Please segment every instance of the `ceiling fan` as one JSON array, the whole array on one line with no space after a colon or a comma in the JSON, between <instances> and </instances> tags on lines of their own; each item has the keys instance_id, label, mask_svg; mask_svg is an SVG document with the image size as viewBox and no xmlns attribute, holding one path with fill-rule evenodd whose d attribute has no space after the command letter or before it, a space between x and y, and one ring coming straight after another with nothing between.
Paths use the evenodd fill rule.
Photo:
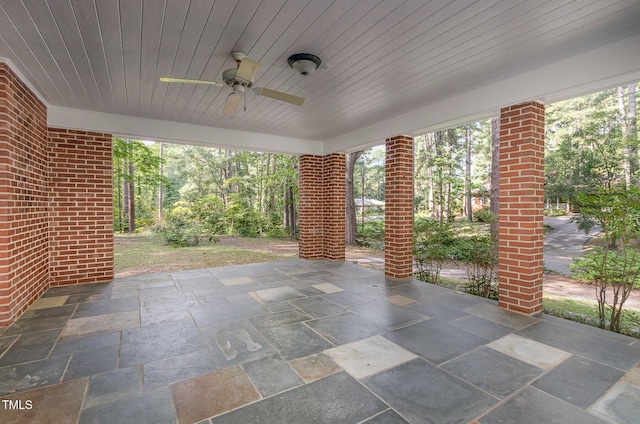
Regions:
<instances>
[{"instance_id":1,"label":"ceiling fan","mask_svg":"<svg viewBox=\"0 0 640 424\"><path fill-rule=\"evenodd\" d=\"M237 64L237 68L233 69L228 69L223 72L223 82L201 80L161 77L159 81L171 83L200 84L219 86L230 86L234 90L227 97L223 110L223 114L232 114L236 112L241 100L245 94L245 89L250 88L258 95L289 103L298 106L303 104L304 98L292 95L282 92L262 87L253 87L255 76L261 65L247 58L245 54L241 52L232 52L231 55Z\"/></svg>"}]
</instances>

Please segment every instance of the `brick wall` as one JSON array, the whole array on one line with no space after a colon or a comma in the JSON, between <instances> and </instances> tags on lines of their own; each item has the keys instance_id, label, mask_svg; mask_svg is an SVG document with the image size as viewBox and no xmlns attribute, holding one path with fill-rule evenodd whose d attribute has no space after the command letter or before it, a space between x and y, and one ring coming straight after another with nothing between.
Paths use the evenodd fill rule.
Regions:
<instances>
[{"instance_id":1,"label":"brick wall","mask_svg":"<svg viewBox=\"0 0 640 424\"><path fill-rule=\"evenodd\" d=\"M47 206L48 202L47 145L47 121L46 108L5 64L0 63L0 326L9 324L32 304L48 287L48 221Z\"/></svg>"},{"instance_id":2,"label":"brick wall","mask_svg":"<svg viewBox=\"0 0 640 424\"><path fill-rule=\"evenodd\" d=\"M408 136L397 136L386 140L385 193L385 276L403 279L412 277L413 265L413 138Z\"/></svg>"},{"instance_id":3,"label":"brick wall","mask_svg":"<svg viewBox=\"0 0 640 424\"><path fill-rule=\"evenodd\" d=\"M108 134L50 128L49 135L50 214L51 218L50 237L50 285L56 285L107 281L113 279L113 240L112 153L112 135Z\"/></svg>"},{"instance_id":4,"label":"brick wall","mask_svg":"<svg viewBox=\"0 0 640 424\"><path fill-rule=\"evenodd\" d=\"M499 197L499 307L527 314L534 314L542 311L543 243L544 160L544 105L536 102L529 102L502 109L500 120Z\"/></svg>"},{"instance_id":5,"label":"brick wall","mask_svg":"<svg viewBox=\"0 0 640 424\"><path fill-rule=\"evenodd\" d=\"M327 156L306 155L300 156L299 169L299 257L306 259L320 259L345 260L345 182L346 163L344 154L335 153Z\"/></svg>"}]
</instances>

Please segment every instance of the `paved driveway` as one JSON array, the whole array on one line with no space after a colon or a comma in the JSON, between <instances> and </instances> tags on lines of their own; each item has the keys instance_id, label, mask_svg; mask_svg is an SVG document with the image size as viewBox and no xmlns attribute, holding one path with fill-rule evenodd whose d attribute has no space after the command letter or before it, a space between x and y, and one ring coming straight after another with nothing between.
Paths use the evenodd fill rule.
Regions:
<instances>
[{"instance_id":1,"label":"paved driveway","mask_svg":"<svg viewBox=\"0 0 640 424\"><path fill-rule=\"evenodd\" d=\"M544 263L546 268L564 275L570 276L570 265L575 257L582 257L584 244L597 233L596 229L589 234L586 234L582 231L578 229L576 224L570 221L572 217L566 216L558 217L544 217L544 224L553 228L545 237L544 242Z\"/></svg>"}]
</instances>

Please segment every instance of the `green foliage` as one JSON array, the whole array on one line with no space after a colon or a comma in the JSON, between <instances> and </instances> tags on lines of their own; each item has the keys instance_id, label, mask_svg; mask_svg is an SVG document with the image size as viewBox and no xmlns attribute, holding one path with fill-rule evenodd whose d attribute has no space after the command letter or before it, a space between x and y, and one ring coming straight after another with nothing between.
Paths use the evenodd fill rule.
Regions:
<instances>
[{"instance_id":1,"label":"green foliage","mask_svg":"<svg viewBox=\"0 0 640 424\"><path fill-rule=\"evenodd\" d=\"M452 259L455 243L455 236L448 223L440 220L426 219L422 219L414 221L414 257L417 267L416 278L426 282L437 284L440 278L440 274L443 264L448 260Z\"/></svg>"},{"instance_id":2,"label":"green foliage","mask_svg":"<svg viewBox=\"0 0 640 424\"><path fill-rule=\"evenodd\" d=\"M202 237L206 237L210 241L216 242L218 239L216 235L219 228L219 218L216 220L215 208L217 202L212 198L204 198L194 205L184 201L177 201L174 207L167 216L165 222L157 227L156 230L166 241L170 246L179 247L195 246L199 244Z\"/></svg>"},{"instance_id":3,"label":"green foliage","mask_svg":"<svg viewBox=\"0 0 640 424\"><path fill-rule=\"evenodd\" d=\"M482 222L491 223L496 222L497 219L491 211L490 208L485 207L485 208L480 209L473 213L473 216L474 220Z\"/></svg>"},{"instance_id":4,"label":"green foliage","mask_svg":"<svg viewBox=\"0 0 640 424\"><path fill-rule=\"evenodd\" d=\"M384 220L374 220L370 221L367 221L359 225L358 234L356 238L358 245L370 248L377 248L381 249L383 247L384 239Z\"/></svg>"},{"instance_id":5,"label":"green foliage","mask_svg":"<svg viewBox=\"0 0 640 424\"><path fill-rule=\"evenodd\" d=\"M465 266L469 280L462 288L465 292L491 299L498 300L498 293L497 276L495 269L497 262L496 250L489 234L482 234L465 237L457 237L454 245L455 259L462 261Z\"/></svg>"},{"instance_id":6,"label":"green foliage","mask_svg":"<svg viewBox=\"0 0 640 424\"><path fill-rule=\"evenodd\" d=\"M578 201L582 214L577 220L579 227L588 231L599 224L606 242L605 248L596 248L581 258L575 259L571 269L575 277L596 283L600 325L604 328L608 325L612 331L620 332L620 323L624 304L632 290L640 284L640 252L638 244L640 235L640 189L632 186L627 189L613 188L604 188L591 193L586 193L578 195Z\"/></svg>"}]
</instances>

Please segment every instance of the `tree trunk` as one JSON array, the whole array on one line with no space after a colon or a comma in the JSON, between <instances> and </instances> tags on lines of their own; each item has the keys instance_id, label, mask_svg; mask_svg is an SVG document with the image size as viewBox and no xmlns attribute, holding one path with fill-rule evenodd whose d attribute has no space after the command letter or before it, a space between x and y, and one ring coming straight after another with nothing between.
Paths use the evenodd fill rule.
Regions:
<instances>
[{"instance_id":1,"label":"tree trunk","mask_svg":"<svg viewBox=\"0 0 640 424\"><path fill-rule=\"evenodd\" d=\"M498 226L499 200L499 153L500 147L499 126L500 122L498 117L491 120L491 133L492 138L491 153L491 167L490 190L490 209L494 217L490 231L495 253L497 254Z\"/></svg>"},{"instance_id":2,"label":"tree trunk","mask_svg":"<svg viewBox=\"0 0 640 424\"><path fill-rule=\"evenodd\" d=\"M638 170L639 166L638 162L637 141L637 113L636 92L636 88L635 84L630 84L628 87L628 126L627 124L628 137L627 137L630 159L631 183L633 184L635 179L634 177Z\"/></svg>"},{"instance_id":3,"label":"tree trunk","mask_svg":"<svg viewBox=\"0 0 640 424\"><path fill-rule=\"evenodd\" d=\"M631 165L631 152L632 148L629 143L629 134L627 122L627 111L624 102L625 92L624 87L617 87L618 106L618 110L620 114L621 120L622 134L624 142L623 159L623 169L626 187L629 188L631 185L631 178L632 174Z\"/></svg>"},{"instance_id":4,"label":"tree trunk","mask_svg":"<svg viewBox=\"0 0 640 424\"><path fill-rule=\"evenodd\" d=\"M362 155L363 151L358 151L356 152L348 153L346 157L346 214L345 229L346 245L357 245L357 224L355 204L354 193L354 170L355 164L359 157Z\"/></svg>"},{"instance_id":5,"label":"tree trunk","mask_svg":"<svg viewBox=\"0 0 640 424\"><path fill-rule=\"evenodd\" d=\"M295 192L293 184L289 184L288 197L290 202L289 205L289 214L288 212L289 219L289 223L290 237L293 238L296 236L296 212L295 207L296 203L295 198Z\"/></svg>"},{"instance_id":6,"label":"tree trunk","mask_svg":"<svg viewBox=\"0 0 640 424\"><path fill-rule=\"evenodd\" d=\"M471 131L471 127L467 126L465 134L466 147L465 170L465 213L468 219L471 223L473 220L472 202L471 189L471 154L472 148Z\"/></svg>"},{"instance_id":7,"label":"tree trunk","mask_svg":"<svg viewBox=\"0 0 640 424\"><path fill-rule=\"evenodd\" d=\"M163 186L163 170L164 148L164 144L160 141L159 152L160 159L159 168L159 175L160 177L158 185L158 207L157 205L158 213L158 220L163 220L163 203L164 199Z\"/></svg>"},{"instance_id":8,"label":"tree trunk","mask_svg":"<svg viewBox=\"0 0 640 424\"><path fill-rule=\"evenodd\" d=\"M135 222L135 193L134 172L135 172L133 159L130 159L128 167L128 182L127 180L129 207L129 219L128 232L133 233L136 227Z\"/></svg>"}]
</instances>

